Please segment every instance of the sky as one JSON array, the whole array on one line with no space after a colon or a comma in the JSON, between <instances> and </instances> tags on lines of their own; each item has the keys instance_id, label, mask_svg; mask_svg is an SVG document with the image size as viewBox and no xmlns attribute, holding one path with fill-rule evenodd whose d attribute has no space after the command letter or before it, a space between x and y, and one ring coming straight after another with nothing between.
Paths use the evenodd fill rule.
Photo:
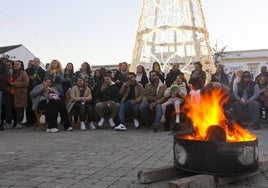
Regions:
<instances>
[{"instance_id":1,"label":"sky","mask_svg":"<svg viewBox=\"0 0 268 188\"><path fill-rule=\"evenodd\" d=\"M64 65L69 62L73 62L78 69L83 61L87 61L92 65L115 64L124 61L130 63L131 59L142 0L33 0L0 0L0 46L5 46L22 44L36 56L40 58L43 63L48 63L57 58ZM268 49L268 26L267 22L268 16L268 0L202 0L204 14L207 28L209 33L211 46L218 44L218 50L225 46L227 51L239 50Z\"/></svg>"}]
</instances>

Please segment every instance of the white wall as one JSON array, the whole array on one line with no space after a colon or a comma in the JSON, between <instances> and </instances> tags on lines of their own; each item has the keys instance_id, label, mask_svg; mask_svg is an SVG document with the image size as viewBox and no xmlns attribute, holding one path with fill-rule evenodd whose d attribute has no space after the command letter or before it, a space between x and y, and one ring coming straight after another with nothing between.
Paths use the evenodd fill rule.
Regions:
<instances>
[{"instance_id":1,"label":"white wall","mask_svg":"<svg viewBox=\"0 0 268 188\"><path fill-rule=\"evenodd\" d=\"M4 54L9 56L11 58L9 59L15 60L19 60L23 61L24 65L24 67L26 70L29 60L33 60L35 57L35 55L31 53L28 49L23 46L21 46L19 47L14 49L4 53ZM45 65L42 63L40 65L45 71Z\"/></svg>"}]
</instances>

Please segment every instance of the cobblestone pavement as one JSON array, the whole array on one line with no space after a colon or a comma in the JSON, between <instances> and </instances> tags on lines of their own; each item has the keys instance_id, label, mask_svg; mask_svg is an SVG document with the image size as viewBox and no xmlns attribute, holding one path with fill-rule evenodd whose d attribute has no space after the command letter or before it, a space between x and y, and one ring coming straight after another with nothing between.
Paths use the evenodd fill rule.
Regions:
<instances>
[{"instance_id":1,"label":"cobblestone pavement","mask_svg":"<svg viewBox=\"0 0 268 188\"><path fill-rule=\"evenodd\" d=\"M24 128L19 130L15 129L9 129L0 132L0 187L47 187L65 188L69 187L112 188L135 188L168 187L167 181L158 182L150 184L139 184L137 180L137 173L143 169L150 168L160 167L173 164L173 150L172 152L173 139L172 132L159 131L155 133L144 128L138 129L131 128L127 131L115 131L110 128L83 131L75 130L71 132L61 131L58 133L47 133L43 131ZM254 131L259 137L259 141L260 157L268 154L268 130L265 125L262 125L262 131ZM256 184L252 184L248 181L243 181L228 187L249 187ZM262 187L268 187L268 183L265 174L261 177Z\"/></svg>"}]
</instances>

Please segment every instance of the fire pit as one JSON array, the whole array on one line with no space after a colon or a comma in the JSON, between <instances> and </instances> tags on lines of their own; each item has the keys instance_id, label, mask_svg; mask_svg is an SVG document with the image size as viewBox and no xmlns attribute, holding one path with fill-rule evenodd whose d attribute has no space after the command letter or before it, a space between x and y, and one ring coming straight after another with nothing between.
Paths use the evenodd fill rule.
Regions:
<instances>
[{"instance_id":1,"label":"fire pit","mask_svg":"<svg viewBox=\"0 0 268 188\"><path fill-rule=\"evenodd\" d=\"M174 164L177 168L193 172L217 175L231 175L246 174L254 172L258 170L258 141L257 137L234 122L233 122L226 118L222 106L227 101L226 92L223 88L219 87L215 88L209 87L202 91L191 95L187 98L183 110L191 121L193 126L193 132L186 134L179 134L174 136L174 144L173 148L174 154Z\"/></svg>"},{"instance_id":2,"label":"fire pit","mask_svg":"<svg viewBox=\"0 0 268 188\"><path fill-rule=\"evenodd\" d=\"M211 141L189 140L182 137L186 135L175 135L174 138L174 163L177 168L193 172L210 174L219 175L232 175L245 174L257 171L258 169L258 140L251 141L237 142L215 142Z\"/></svg>"}]
</instances>

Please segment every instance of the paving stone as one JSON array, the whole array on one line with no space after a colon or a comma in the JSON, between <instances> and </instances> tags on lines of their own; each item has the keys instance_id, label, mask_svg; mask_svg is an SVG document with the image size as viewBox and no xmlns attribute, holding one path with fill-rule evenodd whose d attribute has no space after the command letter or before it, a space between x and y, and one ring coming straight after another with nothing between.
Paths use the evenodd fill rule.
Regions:
<instances>
[{"instance_id":1,"label":"paving stone","mask_svg":"<svg viewBox=\"0 0 268 188\"><path fill-rule=\"evenodd\" d=\"M109 128L83 132L78 130L71 132L62 131L56 134L48 134L43 131L36 131L24 128L20 130L13 129L2 131L0 133L1 140L0 145L0 187L38 187L43 188L68 187L98 187L102 186L112 188L152 188L162 188L168 186L168 181L164 181L147 184L140 184L137 180L138 172L145 169L161 167L169 165L173 165L173 137L171 132L160 131L155 133L142 127L139 129L130 129L124 132L119 132ZM262 131L252 131L258 135L259 149L260 160L268 156L268 125L262 125ZM245 186L257 187L259 185L265 188L268 177L268 173L264 171L262 176L228 185L237 188Z\"/></svg>"}]
</instances>

